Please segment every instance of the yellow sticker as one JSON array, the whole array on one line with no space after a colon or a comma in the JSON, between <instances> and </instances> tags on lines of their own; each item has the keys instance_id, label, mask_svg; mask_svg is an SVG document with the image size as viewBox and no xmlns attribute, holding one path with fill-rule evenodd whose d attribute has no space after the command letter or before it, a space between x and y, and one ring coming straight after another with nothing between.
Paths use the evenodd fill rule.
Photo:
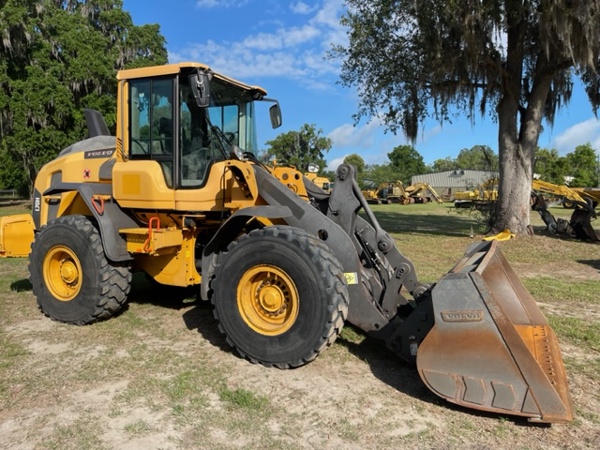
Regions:
<instances>
[{"instance_id":1,"label":"yellow sticker","mask_svg":"<svg viewBox=\"0 0 600 450\"><path fill-rule=\"evenodd\" d=\"M358 284L358 280L357 273L355 272L351 272L349 273L344 273L345 278L348 285L353 285Z\"/></svg>"}]
</instances>

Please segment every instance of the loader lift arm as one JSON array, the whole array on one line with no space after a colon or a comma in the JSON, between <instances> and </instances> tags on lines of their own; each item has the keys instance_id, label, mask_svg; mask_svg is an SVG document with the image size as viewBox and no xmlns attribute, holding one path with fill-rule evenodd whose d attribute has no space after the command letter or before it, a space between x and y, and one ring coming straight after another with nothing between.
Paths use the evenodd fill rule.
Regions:
<instances>
[{"instance_id":1,"label":"loader lift arm","mask_svg":"<svg viewBox=\"0 0 600 450\"><path fill-rule=\"evenodd\" d=\"M591 223L596 217L594 200L591 197L585 196L565 185L557 185L540 180L533 179L532 184L532 208L539 213L548 230L554 233L568 236L572 236L582 240L588 240L592 242L599 242L600 238L596 233ZM569 221L559 218L555 218L548 210L547 200L543 194L549 194L555 196L560 197L560 202L564 204L568 203L574 206L574 211Z\"/></svg>"}]
</instances>

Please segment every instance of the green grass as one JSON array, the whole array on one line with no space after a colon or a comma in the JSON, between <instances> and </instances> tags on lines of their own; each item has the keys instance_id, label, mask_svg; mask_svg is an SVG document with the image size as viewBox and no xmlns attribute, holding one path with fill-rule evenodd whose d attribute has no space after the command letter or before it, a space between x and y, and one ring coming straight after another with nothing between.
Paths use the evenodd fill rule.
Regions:
<instances>
[{"instance_id":1,"label":"green grass","mask_svg":"<svg viewBox=\"0 0 600 450\"><path fill-rule=\"evenodd\" d=\"M141 436L145 434L150 431L153 431L154 429L146 420L141 419L134 422L127 424L124 428L127 433L132 436Z\"/></svg>"},{"instance_id":2,"label":"green grass","mask_svg":"<svg viewBox=\"0 0 600 450\"><path fill-rule=\"evenodd\" d=\"M26 206L25 204L21 205L17 205L8 207L0 207L0 217L5 216L23 214L30 214L31 212L31 208Z\"/></svg>"},{"instance_id":3,"label":"green grass","mask_svg":"<svg viewBox=\"0 0 600 450\"><path fill-rule=\"evenodd\" d=\"M49 437L42 440L41 445L35 448L51 450L107 450L111 448L104 444L100 438L101 430L94 425L99 419L88 414L84 414L77 419L73 423L59 425L53 429Z\"/></svg>"},{"instance_id":4,"label":"green grass","mask_svg":"<svg viewBox=\"0 0 600 450\"><path fill-rule=\"evenodd\" d=\"M136 273L130 301L120 316L91 326L77 327L56 323L40 314L28 280L27 261L23 259L0 259L0 410L3 419L17 418L28 439L28 448L107 448L105 430L119 434L124 443L171 432L177 448L302 448L305 444L325 448L435 448L486 448L499 447L533 448L546 438L545 430L515 426L512 420L481 417L461 409L454 410L428 392L412 368L397 360L380 344L352 326L345 326L337 342L306 368L287 371L270 370L247 363L232 353L218 329L210 308L188 296L158 289ZM598 396L589 389L600 382L600 327L597 314L600 301L600 246L548 236L539 217L531 215L537 235L498 243L499 248L545 313L561 344L578 351L562 353L569 376L575 379L577 422L557 430L592 435L600 432L600 417L593 403L581 403L581 398ZM421 281L434 283L461 258L466 248L482 238L479 219L447 205L391 205L373 205L373 210L402 253L411 260ZM330 377L328 388L314 397L314 404L297 407L313 389L323 388L310 377ZM374 392L360 390L356 367L365 367L377 387ZM422 428L410 429L411 421L422 425L421 417L436 416ZM348 406L340 399L350 390L356 403ZM392 430L404 424L407 434L395 435ZM568 218L569 212L558 208L553 214ZM414 416L399 416L407 404ZM334 416L343 410L353 417ZM363 418L363 408L374 416Z\"/></svg>"},{"instance_id":5,"label":"green grass","mask_svg":"<svg viewBox=\"0 0 600 450\"><path fill-rule=\"evenodd\" d=\"M525 279L524 283L531 294L535 297L539 297L551 302L561 304L600 305L600 292L598 291L600 283L596 280L574 279L570 276L559 276L554 277L546 276L540 276Z\"/></svg>"},{"instance_id":6,"label":"green grass","mask_svg":"<svg viewBox=\"0 0 600 450\"><path fill-rule=\"evenodd\" d=\"M549 316L549 322L557 334L579 348L592 350L596 352L600 353L600 322L596 320L590 321L574 317L558 316Z\"/></svg>"},{"instance_id":7,"label":"green grass","mask_svg":"<svg viewBox=\"0 0 600 450\"><path fill-rule=\"evenodd\" d=\"M258 395L248 390L241 388L231 389L228 387L222 387L219 392L219 396L221 400L230 406L236 408L241 408L247 410L258 412L267 412L269 405L269 401L267 397L260 395Z\"/></svg>"}]
</instances>

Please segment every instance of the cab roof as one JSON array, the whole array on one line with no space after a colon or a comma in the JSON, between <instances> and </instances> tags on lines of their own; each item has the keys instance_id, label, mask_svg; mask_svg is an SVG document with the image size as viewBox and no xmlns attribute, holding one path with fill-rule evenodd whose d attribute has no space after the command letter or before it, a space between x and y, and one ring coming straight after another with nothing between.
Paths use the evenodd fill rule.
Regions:
<instances>
[{"instance_id":1,"label":"cab roof","mask_svg":"<svg viewBox=\"0 0 600 450\"><path fill-rule=\"evenodd\" d=\"M231 84L239 88L250 91L259 91L263 96L267 94L266 90L259 86L248 84L211 70L209 66L201 63L193 62L182 62L180 63L123 70L118 71L117 76L117 80L124 80L157 76L170 75L174 75L179 73L186 69L200 69L211 72L213 76L224 82Z\"/></svg>"}]
</instances>

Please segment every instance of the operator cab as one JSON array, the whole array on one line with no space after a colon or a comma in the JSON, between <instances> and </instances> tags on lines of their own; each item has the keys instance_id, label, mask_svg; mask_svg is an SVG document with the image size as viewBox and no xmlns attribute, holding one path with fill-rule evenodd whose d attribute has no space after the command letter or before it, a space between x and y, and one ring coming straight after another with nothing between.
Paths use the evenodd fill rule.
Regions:
<instances>
[{"instance_id":1,"label":"operator cab","mask_svg":"<svg viewBox=\"0 0 600 450\"><path fill-rule=\"evenodd\" d=\"M257 144L255 113L255 101L265 100L274 102L270 109L271 122L274 128L281 125L281 115L278 103L263 96L267 93L260 88L244 84L212 72L204 66L180 64L176 73L129 78L127 85L127 117L129 128L127 147L130 160L152 160L159 163L167 186L172 189L199 189L206 184L211 165L218 161L241 157L245 153L256 155L258 149Z\"/></svg>"}]
</instances>

